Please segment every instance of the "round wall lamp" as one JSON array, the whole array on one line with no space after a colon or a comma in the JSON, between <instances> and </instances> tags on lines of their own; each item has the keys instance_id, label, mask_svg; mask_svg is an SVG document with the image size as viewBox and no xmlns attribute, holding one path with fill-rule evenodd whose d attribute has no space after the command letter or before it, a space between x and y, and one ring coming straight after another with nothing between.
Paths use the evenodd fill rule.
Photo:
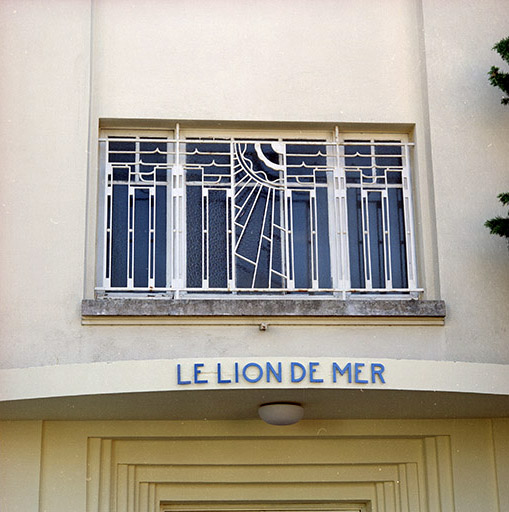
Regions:
<instances>
[{"instance_id":1,"label":"round wall lamp","mask_svg":"<svg viewBox=\"0 0 509 512\"><path fill-rule=\"evenodd\" d=\"M261 419L265 422L272 425L289 425L294 424L301 420L304 413L304 409L300 404L292 403L267 403L269 404L264 404L259 407L258 412Z\"/></svg>"}]
</instances>

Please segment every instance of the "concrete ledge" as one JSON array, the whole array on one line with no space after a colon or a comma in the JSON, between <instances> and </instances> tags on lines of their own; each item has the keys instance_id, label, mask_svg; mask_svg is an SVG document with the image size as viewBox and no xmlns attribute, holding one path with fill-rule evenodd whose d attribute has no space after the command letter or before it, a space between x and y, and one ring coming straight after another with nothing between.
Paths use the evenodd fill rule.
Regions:
<instances>
[{"instance_id":1,"label":"concrete ledge","mask_svg":"<svg viewBox=\"0 0 509 512\"><path fill-rule=\"evenodd\" d=\"M179 299L102 298L82 300L82 318L127 317L185 317L189 318L200 317L258 317L263 318L284 317L358 317L371 318L375 317L392 318L429 318L443 321L446 314L445 302L438 300L353 300L319 299Z\"/></svg>"}]
</instances>

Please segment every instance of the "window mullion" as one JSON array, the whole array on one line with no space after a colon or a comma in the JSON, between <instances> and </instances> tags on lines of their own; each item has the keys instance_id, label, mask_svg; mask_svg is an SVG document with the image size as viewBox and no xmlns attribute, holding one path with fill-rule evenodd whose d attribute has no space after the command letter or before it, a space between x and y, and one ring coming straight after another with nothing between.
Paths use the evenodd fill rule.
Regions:
<instances>
[{"instance_id":1,"label":"window mullion","mask_svg":"<svg viewBox=\"0 0 509 512\"><path fill-rule=\"evenodd\" d=\"M132 182L133 174L131 171L131 166L129 166L128 181L128 218L127 255L127 285L128 289L134 289L135 257L135 231L136 209L136 203L135 199L136 187L133 187ZM139 138L137 137L135 142L134 161L134 183L136 184L139 180L139 165L138 161L139 157Z\"/></svg>"},{"instance_id":2,"label":"window mullion","mask_svg":"<svg viewBox=\"0 0 509 512\"><path fill-rule=\"evenodd\" d=\"M288 174L286 153L283 153L282 157L283 161L284 185L283 194L284 232L284 256L285 268L283 273L286 277L286 288L290 290L295 290L294 269L294 248L293 225L293 197L291 192L288 187Z\"/></svg>"},{"instance_id":3,"label":"window mullion","mask_svg":"<svg viewBox=\"0 0 509 512\"><path fill-rule=\"evenodd\" d=\"M382 231L384 267L385 284L385 288L389 289L393 289L392 276L392 267L390 227L388 189L384 188L381 192L382 224Z\"/></svg>"},{"instance_id":4,"label":"window mullion","mask_svg":"<svg viewBox=\"0 0 509 512\"><path fill-rule=\"evenodd\" d=\"M173 189L172 185L173 179L173 173L175 162L170 148L173 148L172 144L167 140L166 169L166 180L165 184L166 188L166 214L167 218L166 231L166 283L165 287L170 289L175 287L174 264L173 248L174 218L174 214L172 206L173 202Z\"/></svg>"},{"instance_id":5,"label":"window mullion","mask_svg":"<svg viewBox=\"0 0 509 512\"><path fill-rule=\"evenodd\" d=\"M178 297L184 287L185 251L184 235L185 229L185 178L183 165L181 163L179 131L177 124L175 142L175 162L172 167L171 178L171 210L172 254L172 286L175 290L175 297Z\"/></svg>"},{"instance_id":6,"label":"window mullion","mask_svg":"<svg viewBox=\"0 0 509 512\"><path fill-rule=\"evenodd\" d=\"M364 188L364 172L361 167L360 179L361 203L362 233L362 244L363 250L364 270L365 284L364 288L369 292L372 288L372 278L371 243L370 231L369 198L369 188ZM372 174L372 167L373 163L372 158L370 155L371 176ZM369 149L371 156L373 148L370 144Z\"/></svg>"},{"instance_id":7,"label":"window mullion","mask_svg":"<svg viewBox=\"0 0 509 512\"><path fill-rule=\"evenodd\" d=\"M236 235L236 225L235 220L236 210L235 206L236 196L235 169L235 156L234 146L235 142L232 137L230 140L230 152L229 156L230 164L230 186L227 190L226 194L227 200L227 220L229 214L229 222L227 227L229 231L227 234L227 273L228 287L230 291L236 290L237 285L236 270L236 246L237 242Z\"/></svg>"},{"instance_id":8,"label":"window mullion","mask_svg":"<svg viewBox=\"0 0 509 512\"><path fill-rule=\"evenodd\" d=\"M310 211L310 239L311 245L310 249L311 269L310 267L311 275L311 283L312 289L319 289L319 262L318 255L317 222L317 206L316 181L310 193L309 207Z\"/></svg>"},{"instance_id":9,"label":"window mullion","mask_svg":"<svg viewBox=\"0 0 509 512\"><path fill-rule=\"evenodd\" d=\"M156 170L157 166L155 164L153 172L153 183L149 190L149 201L148 205L149 211L149 226L148 233L149 237L148 242L148 283L149 289L155 289L155 262L156 264L155 255L155 248L156 226L157 221L156 217L157 201L155 192L156 188Z\"/></svg>"},{"instance_id":10,"label":"window mullion","mask_svg":"<svg viewBox=\"0 0 509 512\"><path fill-rule=\"evenodd\" d=\"M350 269L348 226L347 187L345 165L344 146L341 142L339 136L339 130L337 126L335 129L335 163L334 167L333 184L334 204L331 210L335 220L331 222L332 238L334 249L334 254L331 254L331 265L334 269L333 282L335 288L339 288L342 292L344 300L346 297L346 292L351 288Z\"/></svg>"},{"instance_id":11,"label":"window mullion","mask_svg":"<svg viewBox=\"0 0 509 512\"><path fill-rule=\"evenodd\" d=\"M202 240L202 288L207 291L209 287L209 212L208 189L206 188L202 176L202 194L201 198L202 210L202 231L203 235Z\"/></svg>"}]
</instances>

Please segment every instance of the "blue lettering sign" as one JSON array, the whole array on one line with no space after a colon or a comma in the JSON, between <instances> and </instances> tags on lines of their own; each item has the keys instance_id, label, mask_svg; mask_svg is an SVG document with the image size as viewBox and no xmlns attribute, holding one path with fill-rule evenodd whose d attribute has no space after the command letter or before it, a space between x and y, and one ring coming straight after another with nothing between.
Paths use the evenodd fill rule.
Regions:
<instances>
[{"instance_id":1,"label":"blue lettering sign","mask_svg":"<svg viewBox=\"0 0 509 512\"><path fill-rule=\"evenodd\" d=\"M253 383L257 382L261 379L263 375L263 371L262 367L258 364L253 362L249 362L251 363L246 364L243 369L242 374L245 380L251 383ZM258 369L258 373L257 377L252 378L247 375L247 370L252 367Z\"/></svg>"},{"instance_id":2,"label":"blue lettering sign","mask_svg":"<svg viewBox=\"0 0 509 512\"><path fill-rule=\"evenodd\" d=\"M384 365L379 363L372 363L371 365L372 383L375 383L375 378L377 375L379 379L381 384L385 384L385 380L382 374L384 374L383 373L385 369Z\"/></svg>"},{"instance_id":3,"label":"blue lettering sign","mask_svg":"<svg viewBox=\"0 0 509 512\"><path fill-rule=\"evenodd\" d=\"M354 365L355 371L355 382L358 383L363 384L367 384L368 382L368 380L360 379L360 373L362 372L362 368L366 365L363 363L355 363L355 367Z\"/></svg>"},{"instance_id":4,"label":"blue lettering sign","mask_svg":"<svg viewBox=\"0 0 509 512\"><path fill-rule=\"evenodd\" d=\"M320 364L317 362L310 362L309 365L309 378L310 382L317 383L319 383L323 382L323 379L314 377L317 368Z\"/></svg>"},{"instance_id":5,"label":"blue lettering sign","mask_svg":"<svg viewBox=\"0 0 509 512\"><path fill-rule=\"evenodd\" d=\"M342 369L338 364L334 362L332 366L333 374L333 382L336 383L337 381L337 373L339 373L341 377L347 373L348 377L348 382L352 384L351 364L350 362L346 364L344 368Z\"/></svg>"},{"instance_id":6,"label":"blue lettering sign","mask_svg":"<svg viewBox=\"0 0 509 512\"><path fill-rule=\"evenodd\" d=\"M267 382L270 382L271 376L271 374L275 378L277 382L281 383L282 381L282 367L281 362L278 362L277 367L277 373L276 371L270 362L266 362L266 376Z\"/></svg>"},{"instance_id":7,"label":"blue lettering sign","mask_svg":"<svg viewBox=\"0 0 509 512\"><path fill-rule=\"evenodd\" d=\"M303 363L298 361L272 363L268 361L242 363L219 360L219 362L215 362L216 370L215 379L211 380L210 375L215 375L211 368L205 369L206 364L199 362L189 363L189 368L184 364L176 363L177 385L207 384L211 383L222 384L257 383L263 381L267 383L282 384L283 382L292 384L301 383L306 381L313 384L321 384L326 382L335 384L341 382L351 384L374 384L383 385L387 383L384 375L385 367L382 363L348 362L344 363L331 362L332 374L326 374L321 362L315 361L307 361Z\"/></svg>"},{"instance_id":8,"label":"blue lettering sign","mask_svg":"<svg viewBox=\"0 0 509 512\"><path fill-rule=\"evenodd\" d=\"M194 383L199 384L204 384L208 383L208 379L200 379L198 378L201 373L201 368L205 366L204 365L203 363L195 363L194 366Z\"/></svg>"},{"instance_id":9,"label":"blue lettering sign","mask_svg":"<svg viewBox=\"0 0 509 512\"><path fill-rule=\"evenodd\" d=\"M177 381L178 385L179 385L191 384L191 380L187 381L182 380L181 375L181 365L179 364L177 364Z\"/></svg>"},{"instance_id":10,"label":"blue lettering sign","mask_svg":"<svg viewBox=\"0 0 509 512\"><path fill-rule=\"evenodd\" d=\"M300 382L305 378L306 374L306 370L304 366L300 363L296 362L292 362L291 365L291 382ZM297 377L295 371L296 368L300 368L301 373L300 377Z\"/></svg>"},{"instance_id":11,"label":"blue lettering sign","mask_svg":"<svg viewBox=\"0 0 509 512\"><path fill-rule=\"evenodd\" d=\"M222 384L227 383L231 383L231 379L222 379L221 372L221 363L217 363L217 373L218 383Z\"/></svg>"}]
</instances>

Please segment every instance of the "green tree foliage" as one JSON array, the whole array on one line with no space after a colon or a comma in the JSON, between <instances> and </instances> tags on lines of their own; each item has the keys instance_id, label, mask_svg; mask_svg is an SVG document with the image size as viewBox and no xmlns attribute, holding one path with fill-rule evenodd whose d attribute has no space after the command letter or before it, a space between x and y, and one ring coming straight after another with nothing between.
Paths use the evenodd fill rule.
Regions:
<instances>
[{"instance_id":1,"label":"green tree foliage","mask_svg":"<svg viewBox=\"0 0 509 512\"><path fill-rule=\"evenodd\" d=\"M489 73L489 80L492 85L501 89L508 96L501 99L501 104L509 104L509 73L501 72L499 68L495 66L492 66ZM497 51L504 61L509 64L509 37L508 37L496 43L493 49Z\"/></svg>"},{"instance_id":2,"label":"green tree foliage","mask_svg":"<svg viewBox=\"0 0 509 512\"><path fill-rule=\"evenodd\" d=\"M501 103L505 105L509 103L509 73L500 72L499 68L495 66L492 66L489 73L489 80L492 85L500 88L508 96L501 98ZM509 238L509 216L505 218L498 216L485 221L485 226L490 229L490 233L504 237ZM509 37L508 37L496 43L493 49L499 53L503 60L509 64ZM502 193L497 196L498 198L503 205L509 207L509 193Z\"/></svg>"},{"instance_id":3,"label":"green tree foliage","mask_svg":"<svg viewBox=\"0 0 509 512\"><path fill-rule=\"evenodd\" d=\"M485 222L485 226L490 229L490 233L504 237L509 238L509 216L505 218L498 216ZM509 193L502 193L498 195L498 197L502 204L509 207Z\"/></svg>"}]
</instances>

